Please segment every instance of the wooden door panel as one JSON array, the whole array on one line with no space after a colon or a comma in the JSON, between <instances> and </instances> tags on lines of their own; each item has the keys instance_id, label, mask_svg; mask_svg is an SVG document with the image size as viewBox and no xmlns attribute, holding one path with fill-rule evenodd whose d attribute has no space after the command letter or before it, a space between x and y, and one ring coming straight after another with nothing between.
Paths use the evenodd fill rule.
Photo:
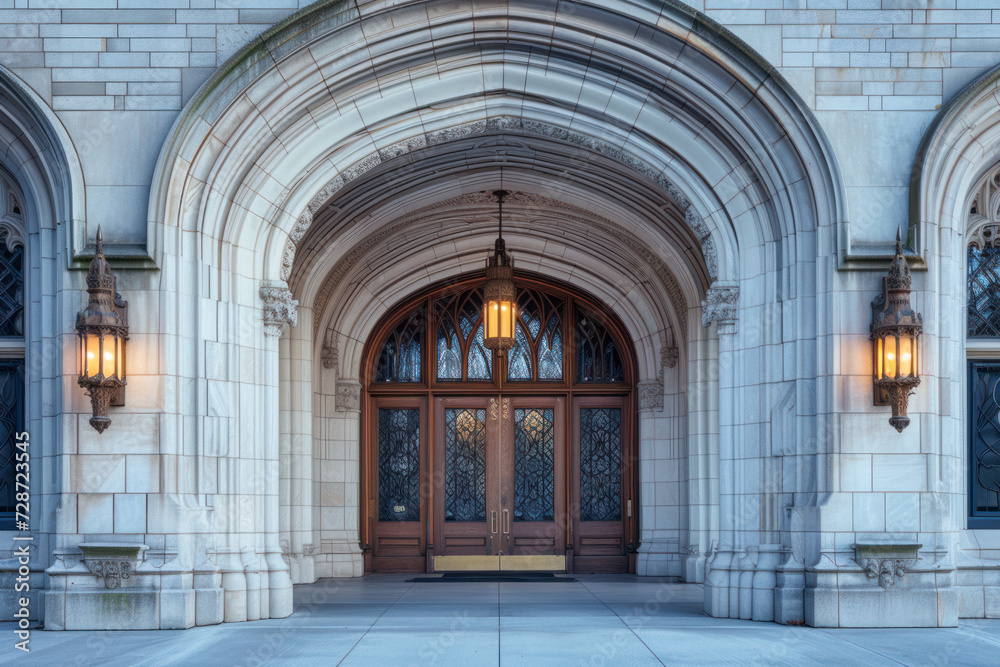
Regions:
<instances>
[{"instance_id":1,"label":"wooden door panel","mask_svg":"<svg viewBox=\"0 0 1000 667\"><path fill-rule=\"evenodd\" d=\"M483 397L442 397L435 400L435 469L433 474L435 491L435 533L436 555L487 555L495 552L491 518L498 509L492 499L497 495L496 469L498 464L494 450L488 443L496 440L498 431L498 409L495 398Z\"/></svg>"},{"instance_id":2,"label":"wooden door panel","mask_svg":"<svg viewBox=\"0 0 1000 667\"><path fill-rule=\"evenodd\" d=\"M629 482L630 463L626 438L630 428L625 397L579 397L574 400L573 419L572 504L580 510L574 518L574 569L579 572L597 572L622 571L616 568L629 566L626 548L630 520L631 494Z\"/></svg>"},{"instance_id":3,"label":"wooden door panel","mask_svg":"<svg viewBox=\"0 0 1000 667\"><path fill-rule=\"evenodd\" d=\"M373 464L368 482L373 495L369 501L369 516L373 539L373 560L389 559L382 563L373 563L373 568L381 569L399 567L411 570L425 554L425 525L430 511L422 491L428 464L426 400L422 397L374 397L370 413L369 432L371 436Z\"/></svg>"},{"instance_id":4,"label":"wooden door panel","mask_svg":"<svg viewBox=\"0 0 1000 667\"><path fill-rule=\"evenodd\" d=\"M565 555L566 539L566 452L564 399L560 397L514 397L510 399L510 411L505 416L504 457L509 462L505 473L511 494L501 502L511 518L503 535L504 553L515 555Z\"/></svg>"}]
</instances>

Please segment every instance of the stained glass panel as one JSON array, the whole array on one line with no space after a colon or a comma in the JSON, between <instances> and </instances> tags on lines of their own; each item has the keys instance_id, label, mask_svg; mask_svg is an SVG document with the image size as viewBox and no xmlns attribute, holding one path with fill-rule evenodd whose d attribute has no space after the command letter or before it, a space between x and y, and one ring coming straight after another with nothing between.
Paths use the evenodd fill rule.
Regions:
<instances>
[{"instance_id":1,"label":"stained glass panel","mask_svg":"<svg viewBox=\"0 0 1000 667\"><path fill-rule=\"evenodd\" d=\"M508 354L508 380L529 380L533 379L531 364L531 348L524 330L523 326L519 325L516 329L515 338L515 344Z\"/></svg>"},{"instance_id":2,"label":"stained glass panel","mask_svg":"<svg viewBox=\"0 0 1000 667\"><path fill-rule=\"evenodd\" d=\"M408 318L399 324L384 343L376 369L376 382L421 382L422 344L426 320L423 308L419 309Z\"/></svg>"},{"instance_id":3,"label":"stained glass panel","mask_svg":"<svg viewBox=\"0 0 1000 667\"><path fill-rule=\"evenodd\" d=\"M538 380L562 380L562 346L561 327L558 317L553 315L550 319L539 345L538 362Z\"/></svg>"},{"instance_id":4,"label":"stained glass panel","mask_svg":"<svg viewBox=\"0 0 1000 667\"><path fill-rule=\"evenodd\" d=\"M621 408L580 408L580 521L616 521L621 519L621 459L622 439Z\"/></svg>"},{"instance_id":5,"label":"stained glass panel","mask_svg":"<svg viewBox=\"0 0 1000 667\"><path fill-rule=\"evenodd\" d=\"M619 351L609 331L593 317L579 308L576 315L577 355L577 382L619 382L624 380L624 369Z\"/></svg>"},{"instance_id":6,"label":"stained glass panel","mask_svg":"<svg viewBox=\"0 0 1000 667\"><path fill-rule=\"evenodd\" d=\"M1000 336L1000 247L989 246L982 249L970 245L968 252L968 289L967 334L969 338Z\"/></svg>"},{"instance_id":7,"label":"stained glass panel","mask_svg":"<svg viewBox=\"0 0 1000 667\"><path fill-rule=\"evenodd\" d=\"M492 356L493 352L485 347L483 343L484 339L484 325L480 324L473 337L470 347L468 359L468 380L492 380Z\"/></svg>"},{"instance_id":8,"label":"stained glass panel","mask_svg":"<svg viewBox=\"0 0 1000 667\"><path fill-rule=\"evenodd\" d=\"M13 250L8 249L6 242L0 242L0 336L24 336L23 310L24 302L24 289L23 268L24 250L23 246L18 246Z\"/></svg>"},{"instance_id":9,"label":"stained glass panel","mask_svg":"<svg viewBox=\"0 0 1000 667\"><path fill-rule=\"evenodd\" d=\"M461 357L462 349L460 340L451 317L444 315L441 319L438 331L438 357L437 376L438 380L462 380L462 362Z\"/></svg>"},{"instance_id":10,"label":"stained glass panel","mask_svg":"<svg viewBox=\"0 0 1000 667\"><path fill-rule=\"evenodd\" d=\"M485 499L486 491L486 409L450 409L445 409L445 521L485 521L486 515Z\"/></svg>"},{"instance_id":11,"label":"stained glass panel","mask_svg":"<svg viewBox=\"0 0 1000 667\"><path fill-rule=\"evenodd\" d=\"M434 307L440 322L438 334L438 365L437 376L438 380L462 380L487 381L492 379L493 353L483 345L482 307L482 296L480 290L474 289L441 298ZM466 354L466 358L462 358L462 353Z\"/></svg>"},{"instance_id":12,"label":"stained glass panel","mask_svg":"<svg viewBox=\"0 0 1000 667\"><path fill-rule=\"evenodd\" d=\"M16 501L16 435L24 430L24 368L23 361L0 361L0 529L10 529L14 527L14 516Z\"/></svg>"},{"instance_id":13,"label":"stained glass panel","mask_svg":"<svg viewBox=\"0 0 1000 667\"><path fill-rule=\"evenodd\" d=\"M971 404L972 411L970 428L971 500L972 517L1000 517L1000 364L972 364L970 381L972 397Z\"/></svg>"},{"instance_id":14,"label":"stained glass panel","mask_svg":"<svg viewBox=\"0 0 1000 667\"><path fill-rule=\"evenodd\" d=\"M378 465L379 521L419 521L420 515L420 409L378 409Z\"/></svg>"},{"instance_id":15,"label":"stained glass panel","mask_svg":"<svg viewBox=\"0 0 1000 667\"><path fill-rule=\"evenodd\" d=\"M515 450L514 477L514 521L552 521L554 516L554 450L555 446L553 409L519 409L514 409L514 446Z\"/></svg>"}]
</instances>

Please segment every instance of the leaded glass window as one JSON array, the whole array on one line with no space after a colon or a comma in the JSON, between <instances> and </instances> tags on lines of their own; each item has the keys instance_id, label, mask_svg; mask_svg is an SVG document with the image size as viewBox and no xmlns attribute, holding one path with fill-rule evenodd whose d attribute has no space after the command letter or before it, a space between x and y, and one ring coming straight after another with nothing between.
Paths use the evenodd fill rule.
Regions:
<instances>
[{"instance_id":1,"label":"leaded glass window","mask_svg":"<svg viewBox=\"0 0 1000 667\"><path fill-rule=\"evenodd\" d=\"M378 412L378 465L379 521L419 521L420 515L420 410L416 408L408 409L395 409L380 408Z\"/></svg>"},{"instance_id":2,"label":"leaded glass window","mask_svg":"<svg viewBox=\"0 0 1000 667\"><path fill-rule=\"evenodd\" d=\"M555 426L553 409L528 409L516 408L514 412L514 446L515 450L514 479L514 521L552 521L554 516L555 480L554 460L555 454Z\"/></svg>"},{"instance_id":3,"label":"leaded glass window","mask_svg":"<svg viewBox=\"0 0 1000 667\"><path fill-rule=\"evenodd\" d=\"M624 368L619 350L607 328L592 315L578 308L576 315L577 382L619 382L624 380Z\"/></svg>"},{"instance_id":4,"label":"leaded glass window","mask_svg":"<svg viewBox=\"0 0 1000 667\"><path fill-rule=\"evenodd\" d=\"M452 409L445 409L445 521L486 521L486 409Z\"/></svg>"},{"instance_id":5,"label":"leaded glass window","mask_svg":"<svg viewBox=\"0 0 1000 667\"><path fill-rule=\"evenodd\" d=\"M968 338L991 337L1000 337L1000 248L990 244L982 248L973 245L968 248L968 289L967 334Z\"/></svg>"},{"instance_id":6,"label":"leaded glass window","mask_svg":"<svg viewBox=\"0 0 1000 667\"><path fill-rule=\"evenodd\" d=\"M399 324L390 334L383 346L378 362L375 378L377 382L420 382L422 378L422 349L426 318L424 309L418 309L408 318Z\"/></svg>"},{"instance_id":7,"label":"leaded glass window","mask_svg":"<svg viewBox=\"0 0 1000 667\"><path fill-rule=\"evenodd\" d=\"M621 517L622 478L621 473L622 423L620 408L580 408L580 496L581 502L580 521L618 521Z\"/></svg>"},{"instance_id":8,"label":"leaded glass window","mask_svg":"<svg viewBox=\"0 0 1000 667\"><path fill-rule=\"evenodd\" d=\"M24 252L23 244L11 248L5 240L0 240L0 337L20 337L24 335L24 278L23 274Z\"/></svg>"},{"instance_id":9,"label":"leaded glass window","mask_svg":"<svg viewBox=\"0 0 1000 667\"><path fill-rule=\"evenodd\" d=\"M484 335L482 320L482 298L480 290L471 290L446 297L438 301L435 308L438 318L437 347L437 380L442 381L457 381L465 379L472 381L490 381L493 377L493 353L483 345Z\"/></svg>"},{"instance_id":10,"label":"leaded glass window","mask_svg":"<svg viewBox=\"0 0 1000 667\"><path fill-rule=\"evenodd\" d=\"M515 346L509 353L508 371L507 376L509 381L560 381L563 377L562 301L545 293L523 287L518 293L518 325L515 335Z\"/></svg>"},{"instance_id":11,"label":"leaded glass window","mask_svg":"<svg viewBox=\"0 0 1000 667\"><path fill-rule=\"evenodd\" d=\"M24 430L24 363L20 360L0 360L0 529L13 528L15 508L17 434Z\"/></svg>"},{"instance_id":12,"label":"leaded glass window","mask_svg":"<svg viewBox=\"0 0 1000 667\"><path fill-rule=\"evenodd\" d=\"M970 404L971 412L969 421L970 497L970 527L984 527L971 524L987 522L993 526L1000 526L1000 363L970 362Z\"/></svg>"}]
</instances>

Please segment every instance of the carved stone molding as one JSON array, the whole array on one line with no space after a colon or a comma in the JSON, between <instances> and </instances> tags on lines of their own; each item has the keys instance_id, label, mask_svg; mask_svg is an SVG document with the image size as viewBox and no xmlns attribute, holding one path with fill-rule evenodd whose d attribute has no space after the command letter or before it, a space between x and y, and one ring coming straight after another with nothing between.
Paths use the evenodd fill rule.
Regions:
<instances>
[{"instance_id":1,"label":"carved stone molding","mask_svg":"<svg viewBox=\"0 0 1000 667\"><path fill-rule=\"evenodd\" d=\"M664 408L664 400L663 379L644 381L638 383L638 393L639 411L663 412Z\"/></svg>"},{"instance_id":2,"label":"carved stone molding","mask_svg":"<svg viewBox=\"0 0 1000 667\"><path fill-rule=\"evenodd\" d=\"M341 380L337 382L335 397L335 410L338 412L360 412L361 393L362 387L360 383Z\"/></svg>"},{"instance_id":3,"label":"carved stone molding","mask_svg":"<svg viewBox=\"0 0 1000 667\"><path fill-rule=\"evenodd\" d=\"M735 334L737 330L739 286L717 286L713 284L706 293L706 297L702 304L702 325L707 328L714 321L718 322L719 334Z\"/></svg>"},{"instance_id":4,"label":"carved stone molding","mask_svg":"<svg viewBox=\"0 0 1000 667\"><path fill-rule=\"evenodd\" d=\"M918 559L918 553L922 545L918 544L855 544L855 560L863 569L870 579L877 579L878 586L887 590L893 587L897 581L904 576L908 568L912 568Z\"/></svg>"},{"instance_id":5,"label":"carved stone molding","mask_svg":"<svg viewBox=\"0 0 1000 667\"><path fill-rule=\"evenodd\" d=\"M260 289L260 296L263 302L263 317L265 334L271 336L281 336L284 331L284 325L296 326L298 301L293 299L291 293L286 286L277 284L265 284Z\"/></svg>"},{"instance_id":6,"label":"carved stone molding","mask_svg":"<svg viewBox=\"0 0 1000 667\"><path fill-rule=\"evenodd\" d=\"M82 560L89 570L109 589L115 589L120 587L123 580L129 579L148 548L145 544L130 544L83 543L78 547L83 554Z\"/></svg>"}]
</instances>

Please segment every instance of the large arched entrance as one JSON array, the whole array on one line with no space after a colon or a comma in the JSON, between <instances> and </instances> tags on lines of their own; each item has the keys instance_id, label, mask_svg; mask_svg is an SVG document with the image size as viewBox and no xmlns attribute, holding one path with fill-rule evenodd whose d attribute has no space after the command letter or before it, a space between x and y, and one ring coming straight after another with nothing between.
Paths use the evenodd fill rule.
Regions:
<instances>
[{"instance_id":1,"label":"large arched entrance","mask_svg":"<svg viewBox=\"0 0 1000 667\"><path fill-rule=\"evenodd\" d=\"M634 352L620 320L597 300L563 284L537 276L518 276L516 346L503 356L483 347L481 275L472 274L434 286L390 309L367 342L362 369L365 392L362 425L362 541L366 571L535 570L590 572L634 572L638 533L637 454L635 450Z\"/></svg>"}]
</instances>

